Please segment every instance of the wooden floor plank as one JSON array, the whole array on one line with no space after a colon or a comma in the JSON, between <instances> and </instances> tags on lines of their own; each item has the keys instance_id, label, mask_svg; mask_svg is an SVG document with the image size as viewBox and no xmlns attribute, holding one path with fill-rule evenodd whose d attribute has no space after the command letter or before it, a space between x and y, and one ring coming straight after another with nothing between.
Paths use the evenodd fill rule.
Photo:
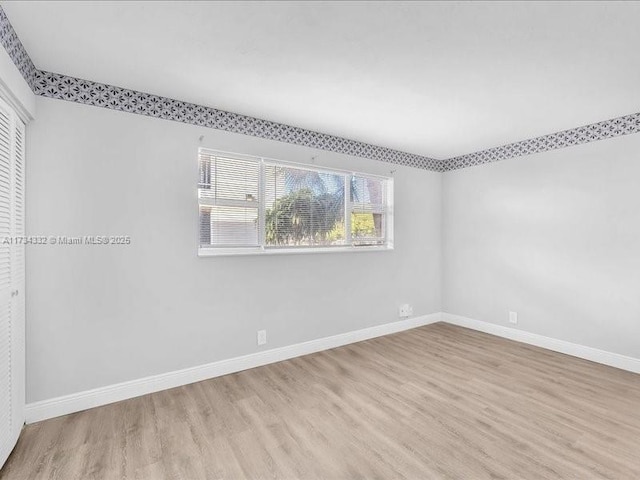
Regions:
<instances>
[{"instance_id":1,"label":"wooden floor plank","mask_svg":"<svg viewBox=\"0 0 640 480\"><path fill-rule=\"evenodd\" d=\"M0 475L0 480L175 479L459 479L640 479L640 375L447 324L439 323L97 408L27 426Z\"/></svg>"}]
</instances>

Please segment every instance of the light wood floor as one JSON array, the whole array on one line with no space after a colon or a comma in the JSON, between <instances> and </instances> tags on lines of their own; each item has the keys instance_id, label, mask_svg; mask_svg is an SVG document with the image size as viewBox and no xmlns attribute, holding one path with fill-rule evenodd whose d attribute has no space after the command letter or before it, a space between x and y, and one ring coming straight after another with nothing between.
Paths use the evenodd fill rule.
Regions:
<instances>
[{"instance_id":1,"label":"light wood floor","mask_svg":"<svg viewBox=\"0 0 640 480\"><path fill-rule=\"evenodd\" d=\"M556 353L445 324L433 325L206 381L27 426L17 446L0 475L0 479L174 479L311 478L334 479L489 479L640 479L640 376Z\"/></svg>"}]
</instances>

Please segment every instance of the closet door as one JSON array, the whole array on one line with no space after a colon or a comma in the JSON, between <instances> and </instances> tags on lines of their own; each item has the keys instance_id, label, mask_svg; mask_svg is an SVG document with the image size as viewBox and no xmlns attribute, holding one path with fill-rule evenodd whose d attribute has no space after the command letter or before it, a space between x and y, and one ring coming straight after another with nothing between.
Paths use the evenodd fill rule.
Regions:
<instances>
[{"instance_id":1,"label":"closet door","mask_svg":"<svg viewBox=\"0 0 640 480\"><path fill-rule=\"evenodd\" d=\"M24 236L24 175L25 127L13 110L4 101L0 100L0 466L2 466L16 443L24 422L25 384L24 254L25 245L19 239Z\"/></svg>"},{"instance_id":2,"label":"closet door","mask_svg":"<svg viewBox=\"0 0 640 480\"><path fill-rule=\"evenodd\" d=\"M13 448L13 436L12 419L13 415L12 400L11 346L12 342L11 319L11 294L12 290L11 279L11 244L2 240L11 237L11 187L13 147L13 112L4 102L0 102L0 465L2 465Z\"/></svg>"},{"instance_id":3,"label":"closet door","mask_svg":"<svg viewBox=\"0 0 640 480\"><path fill-rule=\"evenodd\" d=\"M11 297L11 362L12 420L13 443L15 444L24 424L25 415L24 408L26 399L25 350L25 243L15 243L11 244L11 282L12 286ZM20 119L16 118L14 134L14 154L12 167L12 217L11 222L13 238L25 237L24 218L24 174L25 152L25 125Z\"/></svg>"}]
</instances>

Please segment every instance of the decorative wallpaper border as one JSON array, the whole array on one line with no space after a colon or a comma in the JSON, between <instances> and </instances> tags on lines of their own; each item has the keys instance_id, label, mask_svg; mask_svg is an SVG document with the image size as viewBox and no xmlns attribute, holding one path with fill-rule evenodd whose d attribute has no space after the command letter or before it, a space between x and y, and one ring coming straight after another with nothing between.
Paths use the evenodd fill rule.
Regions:
<instances>
[{"instance_id":1,"label":"decorative wallpaper border","mask_svg":"<svg viewBox=\"0 0 640 480\"><path fill-rule=\"evenodd\" d=\"M25 80L32 90L34 89L34 82L37 69L31 59L8 19L4 10L0 6L0 42L7 52L9 56L20 72Z\"/></svg>"},{"instance_id":2,"label":"decorative wallpaper border","mask_svg":"<svg viewBox=\"0 0 640 480\"><path fill-rule=\"evenodd\" d=\"M596 141L640 132L640 112L575 128L533 138L447 159L445 163L443 171L449 171L483 164L526 155L588 143Z\"/></svg>"},{"instance_id":3,"label":"decorative wallpaper border","mask_svg":"<svg viewBox=\"0 0 640 480\"><path fill-rule=\"evenodd\" d=\"M160 96L44 71L37 71L34 92L38 95L121 111L143 115L273 140L402 165L436 171L443 171L443 161L431 158L330 135L199 105Z\"/></svg>"},{"instance_id":4,"label":"decorative wallpaper border","mask_svg":"<svg viewBox=\"0 0 640 480\"><path fill-rule=\"evenodd\" d=\"M36 68L0 5L0 42L34 93L42 96L206 127L371 159L412 167L441 172L450 171L502 160L640 132L640 113L636 113L529 139L443 160L432 158L304 129L146 93L54 73L41 71Z\"/></svg>"},{"instance_id":5,"label":"decorative wallpaper border","mask_svg":"<svg viewBox=\"0 0 640 480\"><path fill-rule=\"evenodd\" d=\"M175 121L320 149L407 166L436 171L442 171L444 163L440 160L291 126L159 96L54 73L41 71L36 68L12 26L4 11L0 5L0 42L35 94L48 97Z\"/></svg>"}]
</instances>

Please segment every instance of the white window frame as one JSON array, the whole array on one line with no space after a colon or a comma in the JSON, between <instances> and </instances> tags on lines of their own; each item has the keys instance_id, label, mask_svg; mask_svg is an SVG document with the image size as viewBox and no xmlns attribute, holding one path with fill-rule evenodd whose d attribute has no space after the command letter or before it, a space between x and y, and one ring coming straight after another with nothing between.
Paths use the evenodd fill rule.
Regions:
<instances>
[{"instance_id":1,"label":"white window frame","mask_svg":"<svg viewBox=\"0 0 640 480\"><path fill-rule=\"evenodd\" d=\"M198 238L198 257L204 257L246 255L266 255L357 252L389 251L394 249L394 205L393 198L394 190L393 177L339 169L319 167L315 165L285 161L264 157L241 154L200 147L198 151L198 160L201 153L213 156L222 156L233 159L256 161L259 165L258 206L258 246L220 247L201 247ZM299 168L314 171L321 173L344 175L345 179L345 242L349 245L329 246L271 246L265 245L265 167L268 165ZM383 219L385 235L384 243L379 245L353 245L351 239L351 214L352 210L351 193L351 180L355 176L384 180L386 188ZM198 196L198 208L200 208L199 195Z\"/></svg>"}]
</instances>

